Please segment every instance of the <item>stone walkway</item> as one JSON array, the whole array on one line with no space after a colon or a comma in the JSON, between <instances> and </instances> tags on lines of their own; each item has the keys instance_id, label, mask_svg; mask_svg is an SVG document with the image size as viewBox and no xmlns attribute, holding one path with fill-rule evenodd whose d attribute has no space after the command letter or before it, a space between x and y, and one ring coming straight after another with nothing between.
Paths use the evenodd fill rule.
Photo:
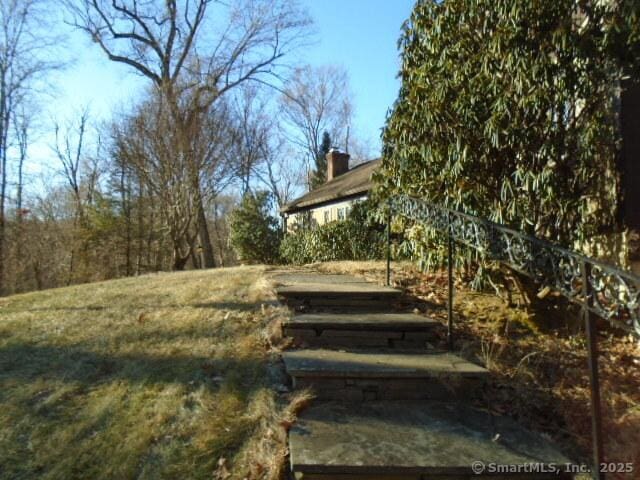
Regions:
<instances>
[{"instance_id":1,"label":"stone walkway","mask_svg":"<svg viewBox=\"0 0 640 480\"><path fill-rule=\"evenodd\" d=\"M503 479L514 478L525 479L564 478L556 473L522 472L517 475L492 472L492 465L537 465L548 470L553 466L563 466L570 461L543 438L524 429L511 420L471 407L471 400L482 398L483 385L489 373L486 369L438 347L434 330L442 327L439 322L414 313L397 313L402 291L387 287L381 287L353 276L304 273L279 274L274 277L279 298L295 311L283 327L285 336L292 337L297 348L283 354L285 366L295 388L311 388L316 396L314 404L302 413L290 433L291 471L297 480L384 480L463 479L478 478L472 468L474 461L485 464L484 476Z\"/></svg>"}]
</instances>

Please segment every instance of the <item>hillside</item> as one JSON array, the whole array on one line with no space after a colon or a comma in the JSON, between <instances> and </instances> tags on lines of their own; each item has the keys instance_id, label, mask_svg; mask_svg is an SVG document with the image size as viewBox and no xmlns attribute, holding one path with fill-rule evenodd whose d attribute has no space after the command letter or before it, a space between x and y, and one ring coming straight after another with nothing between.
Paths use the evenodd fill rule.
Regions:
<instances>
[{"instance_id":1,"label":"hillside","mask_svg":"<svg viewBox=\"0 0 640 480\"><path fill-rule=\"evenodd\" d=\"M4 298L0 302L0 478L142 478L248 478L277 476L284 456L285 432L281 425L290 422L290 404L297 399L277 393L284 390L275 354L269 352L268 326L284 312L274 304L263 266L152 275L36 292Z\"/></svg>"},{"instance_id":2,"label":"hillside","mask_svg":"<svg viewBox=\"0 0 640 480\"><path fill-rule=\"evenodd\" d=\"M286 311L275 302L267 267L234 268L151 275L30 293L0 299L0 479L140 478L279 479L286 457L286 428L293 422L296 410L307 401L309 395L288 393L279 358L277 325ZM492 411L511 416L531 429L545 434L564 446L574 445L576 458L588 459L590 425L585 346L559 319L538 324L536 313L510 307L494 295L468 291L462 284L457 284L455 331L462 354L484 363L493 375L486 394ZM638 462L638 349L636 341L608 333L600 338L601 369L609 461ZM446 279L441 273L421 274L407 264L395 264L392 280L405 288L416 308L440 320L445 319ZM337 262L313 265L313 271L362 275L380 283L384 276L384 262Z\"/></svg>"}]
</instances>

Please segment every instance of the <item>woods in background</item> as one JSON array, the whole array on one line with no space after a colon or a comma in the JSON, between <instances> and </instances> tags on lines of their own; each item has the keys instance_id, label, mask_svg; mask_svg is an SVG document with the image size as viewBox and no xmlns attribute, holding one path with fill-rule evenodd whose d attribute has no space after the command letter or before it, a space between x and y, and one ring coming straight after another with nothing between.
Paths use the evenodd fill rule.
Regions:
<instances>
[{"instance_id":1,"label":"woods in background","mask_svg":"<svg viewBox=\"0 0 640 480\"><path fill-rule=\"evenodd\" d=\"M2 81L0 145L1 170L0 215L0 294L7 294L156 271L225 266L237 262L229 241L229 216L243 197L266 190L272 212L309 186L322 181L321 149L327 150L329 139L344 147L366 152L349 134L353 109L345 70L334 66L318 67L296 64L291 52L308 42L311 20L296 2L281 0L245 0L226 5L208 0L160 1L153 2L65 0L65 22L84 34L110 61L124 65L147 82L139 99L107 120L95 117L87 106L70 118L58 118L49 123L33 121L37 116L27 110L42 101L42 93L32 86L64 63L32 62L33 57L50 58L53 45L48 38L34 43L41 30L54 30L36 13L51 6L46 0L12 0L0 10L4 27L3 45L15 45L11 58L0 58ZM28 160L32 136L52 138L47 176L41 186L25 181L24 166ZM24 35L8 35L13 28Z\"/></svg>"}]
</instances>

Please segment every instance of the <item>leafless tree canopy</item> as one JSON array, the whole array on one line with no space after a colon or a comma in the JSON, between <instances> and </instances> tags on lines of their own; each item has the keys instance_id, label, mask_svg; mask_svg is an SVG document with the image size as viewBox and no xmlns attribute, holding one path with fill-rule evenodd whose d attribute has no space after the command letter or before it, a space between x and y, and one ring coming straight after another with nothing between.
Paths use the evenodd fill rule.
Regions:
<instances>
[{"instance_id":1,"label":"leafless tree canopy","mask_svg":"<svg viewBox=\"0 0 640 480\"><path fill-rule=\"evenodd\" d=\"M112 1L104 0L65 0L66 4L72 14L74 25L87 33L110 59L130 66L159 86L175 84L186 71L190 80L182 86L206 89L217 96L250 79L266 82L277 76L277 63L306 36L310 20L294 1L268 0L243 0L227 3L210 0L157 1L131 0Z\"/></svg>"},{"instance_id":2,"label":"leafless tree canopy","mask_svg":"<svg viewBox=\"0 0 640 480\"><path fill-rule=\"evenodd\" d=\"M208 118L211 106L227 92L249 81L267 85L277 79L279 63L285 54L305 36L309 19L293 0L244 0L227 4L210 0L156 1L130 0L66 0L66 5L72 16L72 24L89 35L110 60L127 65L151 81L155 89L153 102L159 102L159 118L164 119L161 141L148 144L144 154L149 156L149 169L141 171L143 181L160 180L148 185L173 211L164 214L174 245L174 268L182 268L195 247L196 235L199 241L204 266L214 267L213 249L204 208L205 192L201 178L208 169L207 141L202 144L193 141L202 138L203 118ZM171 199L176 184L181 184L182 200ZM159 149L151 155L149 146ZM190 231L193 225L198 235Z\"/></svg>"},{"instance_id":3,"label":"leafless tree canopy","mask_svg":"<svg viewBox=\"0 0 640 480\"><path fill-rule=\"evenodd\" d=\"M11 147L17 147L19 151L18 184L17 188L20 207L22 202L22 191L23 169L27 146L25 142L32 122L26 121L25 111L32 103L35 89L45 73L59 66L58 62L50 60L44 53L56 44L56 39L43 30L43 10L47 2L43 0L3 0L0 4L0 293L4 293L5 287L6 202L8 195L8 152Z\"/></svg>"},{"instance_id":4,"label":"leafless tree canopy","mask_svg":"<svg viewBox=\"0 0 640 480\"><path fill-rule=\"evenodd\" d=\"M171 269L202 268L229 265L236 260L229 242L229 215L244 194L269 190L275 210L303 191L308 161L314 158L325 130L338 146L346 146L352 108L346 72L338 67L299 66L291 54L310 39L310 18L296 0L62 0L65 24L52 26L43 22L44 14L61 4L44 0L7 0L0 2L0 294ZM147 82L141 94L107 120L94 117L87 106L66 119L64 113L55 113L52 121L34 113L33 106L38 104L41 81L49 81L48 72L59 66L50 50L60 41L49 34L67 28L81 32L110 61L124 65ZM50 160L42 176L42 187L23 189L29 169L29 146L40 132L50 147ZM35 133L34 124L44 131Z\"/></svg>"},{"instance_id":5,"label":"leafless tree canopy","mask_svg":"<svg viewBox=\"0 0 640 480\"><path fill-rule=\"evenodd\" d=\"M206 204L216 197L232 180L237 170L237 157L233 155L236 131L229 117L229 108L225 102L217 102L205 111L198 109L198 115L193 114L193 105L184 96L180 107L182 112L188 112L189 121L182 130L173 128L175 111L163 101L163 96L156 94L138 108L126 122L114 126L113 135L119 160L143 182L145 189L159 201L163 218L174 248L174 268L182 268L193 253L198 232L196 228L200 206ZM199 103L198 98L190 98L191 102ZM182 146L177 151L176 145Z\"/></svg>"},{"instance_id":6,"label":"leafless tree canopy","mask_svg":"<svg viewBox=\"0 0 640 480\"><path fill-rule=\"evenodd\" d=\"M287 137L292 143L300 148L309 159L315 158L319 149L323 133L328 132L335 145L348 150L347 130L351 122L353 108L348 87L348 78L344 69L334 66L326 66L318 67L304 66L296 69L288 79L281 99L283 118Z\"/></svg>"}]
</instances>

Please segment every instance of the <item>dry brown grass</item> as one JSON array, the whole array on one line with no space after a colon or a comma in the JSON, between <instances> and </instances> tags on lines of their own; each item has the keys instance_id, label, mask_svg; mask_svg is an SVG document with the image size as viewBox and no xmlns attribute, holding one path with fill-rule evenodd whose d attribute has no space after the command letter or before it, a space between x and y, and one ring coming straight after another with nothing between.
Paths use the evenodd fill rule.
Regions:
<instances>
[{"instance_id":1,"label":"dry brown grass","mask_svg":"<svg viewBox=\"0 0 640 480\"><path fill-rule=\"evenodd\" d=\"M512 416L528 427L552 438L577 460L590 461L591 424L586 344L582 333L576 333L576 313L563 305L532 310L511 307L494 294L472 292L457 280L455 304L455 323L456 348L463 355L483 362L492 372L491 381L486 393L485 406L498 413ZM599 338L600 362L606 457L607 462L632 462L636 472L625 475L608 475L608 478L640 478L640 354L640 347L637 340L608 329L603 321ZM445 273L423 274L407 263L393 263L393 279L396 285L404 287L413 298L414 306L445 323L447 297ZM324 272L361 275L382 283L385 271L385 262L334 262L312 266Z\"/></svg>"},{"instance_id":2,"label":"dry brown grass","mask_svg":"<svg viewBox=\"0 0 640 480\"><path fill-rule=\"evenodd\" d=\"M286 431L306 394L285 394L283 373L278 354L272 348L268 331L286 311L276 305L263 267L236 268L145 276L12 296L0 300L0 477L57 479L100 478L279 478L286 453Z\"/></svg>"}]
</instances>

